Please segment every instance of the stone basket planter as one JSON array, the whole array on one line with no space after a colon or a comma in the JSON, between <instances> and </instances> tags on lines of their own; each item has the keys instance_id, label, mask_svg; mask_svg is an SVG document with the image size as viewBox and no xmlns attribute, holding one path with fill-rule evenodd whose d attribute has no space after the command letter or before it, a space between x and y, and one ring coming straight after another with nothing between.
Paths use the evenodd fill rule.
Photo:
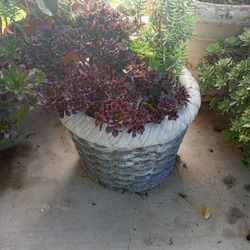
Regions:
<instances>
[{"instance_id":1,"label":"stone basket planter","mask_svg":"<svg viewBox=\"0 0 250 250\"><path fill-rule=\"evenodd\" d=\"M197 1L196 12L198 17L198 21L196 25L195 30L196 35L194 39L189 43L188 50L188 63L189 67L194 68L199 62L203 55L205 50L211 43L220 38L225 38L242 32L244 27L250 26L250 5L234 5L218 4L206 3Z\"/></svg>"},{"instance_id":2,"label":"stone basket planter","mask_svg":"<svg viewBox=\"0 0 250 250\"><path fill-rule=\"evenodd\" d=\"M101 131L95 125L95 120L92 118L80 113L69 117L65 117L62 121L64 125L68 128L72 135L73 140L78 151L83 165L87 168L89 175L102 184L110 188L130 190L136 192L141 192L151 188L162 182L171 172L175 165L176 155L188 126L196 116L200 106L200 97L199 86L189 71L185 69L182 76L180 77L180 81L188 90L191 97L187 106L179 110L179 118L175 121L170 121L166 118L161 124L155 124L151 123L146 125L144 134L134 138L125 131L121 133L116 137L106 133L105 126Z\"/></svg>"}]
</instances>

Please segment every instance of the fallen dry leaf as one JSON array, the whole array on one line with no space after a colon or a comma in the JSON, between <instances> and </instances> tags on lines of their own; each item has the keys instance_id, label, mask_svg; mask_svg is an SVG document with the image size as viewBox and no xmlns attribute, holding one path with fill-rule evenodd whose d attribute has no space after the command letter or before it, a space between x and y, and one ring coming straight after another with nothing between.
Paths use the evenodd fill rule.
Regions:
<instances>
[{"instance_id":1,"label":"fallen dry leaf","mask_svg":"<svg viewBox=\"0 0 250 250\"><path fill-rule=\"evenodd\" d=\"M229 189L230 189L236 186L237 182L236 178L231 175L229 175L222 178L222 180L223 184Z\"/></svg>"},{"instance_id":2,"label":"fallen dry leaf","mask_svg":"<svg viewBox=\"0 0 250 250\"><path fill-rule=\"evenodd\" d=\"M209 207L205 206L203 206L202 211L202 217L207 220L211 217L212 213L212 211Z\"/></svg>"},{"instance_id":3,"label":"fallen dry leaf","mask_svg":"<svg viewBox=\"0 0 250 250\"><path fill-rule=\"evenodd\" d=\"M206 220L207 220L212 216L212 212L211 208L208 208L210 207L204 205L200 206L199 206L192 201L187 195L182 193L178 193L178 195L182 198L195 210Z\"/></svg>"}]
</instances>

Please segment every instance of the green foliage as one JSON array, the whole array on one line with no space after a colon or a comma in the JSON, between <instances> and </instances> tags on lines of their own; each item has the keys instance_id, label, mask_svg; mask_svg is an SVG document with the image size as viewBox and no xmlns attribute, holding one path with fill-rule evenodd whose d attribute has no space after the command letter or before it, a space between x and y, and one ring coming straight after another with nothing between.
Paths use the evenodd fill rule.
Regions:
<instances>
[{"instance_id":1,"label":"green foliage","mask_svg":"<svg viewBox=\"0 0 250 250\"><path fill-rule=\"evenodd\" d=\"M244 46L249 47L250 41L250 29L246 29L244 33L243 34L239 36L240 41L242 42L242 46Z\"/></svg>"},{"instance_id":2,"label":"green foliage","mask_svg":"<svg viewBox=\"0 0 250 250\"><path fill-rule=\"evenodd\" d=\"M17 137L22 125L27 112L28 112L31 103L35 101L36 89L44 80L44 76L40 71L27 69L22 63L20 44L20 39L15 36L4 36L1 44L0 45L0 150L6 146Z\"/></svg>"},{"instance_id":3,"label":"green foliage","mask_svg":"<svg viewBox=\"0 0 250 250\"><path fill-rule=\"evenodd\" d=\"M0 57L3 61L12 62L12 61L17 59L20 53L20 48L19 44L17 40L10 36L11 37L6 36L2 41L0 48Z\"/></svg>"},{"instance_id":4,"label":"green foliage","mask_svg":"<svg viewBox=\"0 0 250 250\"><path fill-rule=\"evenodd\" d=\"M15 140L19 135L19 132L22 128L27 114L29 110L29 107L25 105L19 106L20 107L17 106L13 103L1 103L0 110L0 150L1 150L9 146L11 142Z\"/></svg>"},{"instance_id":5,"label":"green foliage","mask_svg":"<svg viewBox=\"0 0 250 250\"><path fill-rule=\"evenodd\" d=\"M140 28L136 38L131 45L133 51L147 60L150 67L162 75L169 73L177 77L182 72L183 66L183 62L186 57L186 42L192 37L195 18L193 11L194 5L194 0L155 0L141 1L131 0L134 14L132 18L137 21L137 28ZM143 24L143 18L149 21Z\"/></svg>"},{"instance_id":6,"label":"green foliage","mask_svg":"<svg viewBox=\"0 0 250 250\"><path fill-rule=\"evenodd\" d=\"M0 0L0 15L7 23L7 19L10 19L12 23L13 21L14 23L16 16L18 16L19 15L21 10L19 5L17 1L18 0Z\"/></svg>"},{"instance_id":7,"label":"green foliage","mask_svg":"<svg viewBox=\"0 0 250 250\"><path fill-rule=\"evenodd\" d=\"M14 34L15 32L16 34L16 30L22 31L24 27L23 19L26 17L26 14L24 10L22 10L17 0L0 0L0 16L2 23L2 24L0 28L0 32L3 32L7 25L12 24Z\"/></svg>"},{"instance_id":8,"label":"green foliage","mask_svg":"<svg viewBox=\"0 0 250 250\"><path fill-rule=\"evenodd\" d=\"M205 57L202 63L198 66L197 71L201 84L201 89L204 94L212 90L220 90L220 93L211 102L211 106L222 114L230 116L230 125L225 134L228 139L236 143L244 153L244 157L243 162L248 166L250 166L250 28L247 28L241 35L218 41L211 45L206 51Z\"/></svg>"},{"instance_id":9,"label":"green foliage","mask_svg":"<svg viewBox=\"0 0 250 250\"><path fill-rule=\"evenodd\" d=\"M26 71L23 71L16 68L12 68L2 72L3 74L2 80L1 78L0 81L0 89L1 89L5 88L7 92L8 91L16 95L19 95L29 90L28 88L27 81L28 75Z\"/></svg>"},{"instance_id":10,"label":"green foliage","mask_svg":"<svg viewBox=\"0 0 250 250\"><path fill-rule=\"evenodd\" d=\"M30 70L22 69L22 67L14 66L10 66L10 68L4 68L0 70L1 75L0 82L0 98L4 96L6 100L18 104L20 103L29 105L31 101L32 96L36 96L35 95L34 89L40 85L44 81L44 77L42 72L37 70Z\"/></svg>"},{"instance_id":11,"label":"green foliage","mask_svg":"<svg viewBox=\"0 0 250 250\"><path fill-rule=\"evenodd\" d=\"M145 13L146 4L147 0L111 0L109 1L111 5L112 6L116 8L122 13L125 15L130 17L135 25L136 29L138 29L142 24L142 18Z\"/></svg>"}]
</instances>

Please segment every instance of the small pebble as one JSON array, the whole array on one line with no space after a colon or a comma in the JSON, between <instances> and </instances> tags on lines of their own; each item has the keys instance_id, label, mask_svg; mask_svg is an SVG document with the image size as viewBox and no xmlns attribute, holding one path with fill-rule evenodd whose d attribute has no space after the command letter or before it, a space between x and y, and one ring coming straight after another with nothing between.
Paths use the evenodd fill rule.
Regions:
<instances>
[{"instance_id":1,"label":"small pebble","mask_svg":"<svg viewBox=\"0 0 250 250\"><path fill-rule=\"evenodd\" d=\"M185 167L187 170L187 164L185 163L184 162L182 166L183 166L184 169Z\"/></svg>"},{"instance_id":2,"label":"small pebble","mask_svg":"<svg viewBox=\"0 0 250 250\"><path fill-rule=\"evenodd\" d=\"M173 245L173 241L171 237L169 240L169 244L170 246Z\"/></svg>"}]
</instances>

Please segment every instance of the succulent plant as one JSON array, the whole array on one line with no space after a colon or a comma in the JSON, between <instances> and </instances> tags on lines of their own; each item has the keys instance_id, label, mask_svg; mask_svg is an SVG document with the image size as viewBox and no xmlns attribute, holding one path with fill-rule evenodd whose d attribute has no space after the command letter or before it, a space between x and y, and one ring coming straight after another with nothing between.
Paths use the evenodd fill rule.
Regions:
<instances>
[{"instance_id":1,"label":"succulent plant","mask_svg":"<svg viewBox=\"0 0 250 250\"><path fill-rule=\"evenodd\" d=\"M20 49L21 40L14 36L6 37L5 35L0 45L0 104L0 150L3 148L16 138L22 126L25 117L28 111L30 106L34 105L38 86L44 81L44 76L42 72L33 68L29 69L23 64L20 55L21 47Z\"/></svg>"},{"instance_id":2,"label":"succulent plant","mask_svg":"<svg viewBox=\"0 0 250 250\"><path fill-rule=\"evenodd\" d=\"M218 111L222 115L226 115L230 117L230 121L228 121L228 126L225 132L225 137L236 143L242 151L244 155L243 162L248 166L250 166L250 90L250 28L246 28L242 34L215 42L206 51L205 57L197 69L198 74L201 85L201 89L204 94L209 93L209 91L217 90L218 94L212 98L211 107Z\"/></svg>"},{"instance_id":3,"label":"succulent plant","mask_svg":"<svg viewBox=\"0 0 250 250\"><path fill-rule=\"evenodd\" d=\"M134 27L128 19L102 1L86 1L84 8L80 8L71 23L55 23L54 27L41 29L36 37L31 41L24 40L21 54L23 59L23 63L29 67L34 67L44 72L47 78L41 86L38 95L38 104L44 108L56 111L61 117L81 112L96 119L96 125L101 127L106 124L106 132L116 136L124 129L134 137L138 134L143 134L146 124L150 122L160 123L166 118L174 120L178 118L178 109L187 103L189 98L187 90L179 84L176 78L171 78L169 73L160 74L149 67L146 60L135 54L130 48L131 39L130 35Z\"/></svg>"},{"instance_id":4,"label":"succulent plant","mask_svg":"<svg viewBox=\"0 0 250 250\"><path fill-rule=\"evenodd\" d=\"M106 123L107 125L106 132L108 133L112 133L112 135L116 137L120 131L121 132L124 128L130 127L133 123L135 119L136 114L136 110L133 108L132 104L125 101L121 99L117 98L117 99L111 101L105 104L103 112L99 114L98 120L102 123Z\"/></svg>"}]
</instances>

